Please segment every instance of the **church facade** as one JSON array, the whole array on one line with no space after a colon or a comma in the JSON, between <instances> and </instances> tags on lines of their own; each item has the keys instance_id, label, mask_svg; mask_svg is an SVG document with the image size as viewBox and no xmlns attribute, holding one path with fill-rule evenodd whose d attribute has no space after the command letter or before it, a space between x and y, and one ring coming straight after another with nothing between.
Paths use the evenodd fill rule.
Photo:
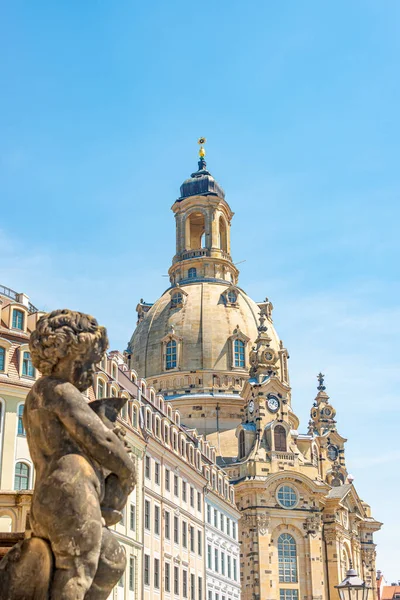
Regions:
<instances>
[{"instance_id":1,"label":"church facade","mask_svg":"<svg viewBox=\"0 0 400 600\"><path fill-rule=\"evenodd\" d=\"M180 412L182 421L186 426L195 428L214 445L219 462L235 486L237 507L239 511L240 567L243 600L337 600L336 587L351 564L371 587L370 600L375 600L375 547L373 535L382 525L371 516L370 507L359 498L346 467L345 438L337 431L334 408L326 391L323 374L319 375L317 394L311 409L307 433L299 434L299 420L292 407L287 352L274 327L271 301L254 302L239 285L239 273L230 254L230 233L233 214L222 189L207 169L204 150L201 146L198 170L181 185L179 197L172 206L176 224L176 251L169 270L170 286L153 305L142 300L137 305L138 322L127 349L130 366Z\"/></svg>"}]
</instances>

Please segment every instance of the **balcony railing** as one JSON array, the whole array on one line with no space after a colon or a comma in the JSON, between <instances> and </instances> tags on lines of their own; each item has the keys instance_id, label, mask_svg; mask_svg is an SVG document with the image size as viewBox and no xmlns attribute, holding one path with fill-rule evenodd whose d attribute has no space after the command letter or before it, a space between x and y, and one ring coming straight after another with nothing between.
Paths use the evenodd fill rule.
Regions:
<instances>
[{"instance_id":1,"label":"balcony railing","mask_svg":"<svg viewBox=\"0 0 400 600\"><path fill-rule=\"evenodd\" d=\"M293 461L296 459L296 454L289 452L272 451L271 454L271 458L276 460Z\"/></svg>"},{"instance_id":2,"label":"balcony railing","mask_svg":"<svg viewBox=\"0 0 400 600\"><path fill-rule=\"evenodd\" d=\"M0 295L6 296L7 297L13 300L13 301L20 302L19 298L20 296L21 295L17 292L5 286L0 285ZM33 304L29 302L28 305L28 312L31 314L38 312L38 310Z\"/></svg>"},{"instance_id":3,"label":"balcony railing","mask_svg":"<svg viewBox=\"0 0 400 600\"><path fill-rule=\"evenodd\" d=\"M183 260L200 257L205 256L210 256L210 251L207 249L196 249L198 250L193 250L187 251L182 253L182 260Z\"/></svg>"}]
</instances>

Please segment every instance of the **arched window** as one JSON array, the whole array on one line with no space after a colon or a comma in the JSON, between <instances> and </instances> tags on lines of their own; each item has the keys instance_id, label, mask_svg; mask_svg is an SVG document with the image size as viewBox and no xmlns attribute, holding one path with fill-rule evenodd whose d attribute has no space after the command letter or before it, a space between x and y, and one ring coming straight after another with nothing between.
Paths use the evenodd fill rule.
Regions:
<instances>
[{"instance_id":1,"label":"arched window","mask_svg":"<svg viewBox=\"0 0 400 600\"><path fill-rule=\"evenodd\" d=\"M177 367L177 344L175 340L170 340L166 345L166 369L168 370L173 369Z\"/></svg>"},{"instance_id":2,"label":"arched window","mask_svg":"<svg viewBox=\"0 0 400 600\"><path fill-rule=\"evenodd\" d=\"M219 246L222 251L227 252L227 230L225 221L223 217L220 217L219 222Z\"/></svg>"},{"instance_id":3,"label":"arched window","mask_svg":"<svg viewBox=\"0 0 400 600\"><path fill-rule=\"evenodd\" d=\"M1 347L0 348L0 372L4 372L5 370L5 348Z\"/></svg>"},{"instance_id":4,"label":"arched window","mask_svg":"<svg viewBox=\"0 0 400 600\"><path fill-rule=\"evenodd\" d=\"M102 379L99 379L97 385L97 398L100 399L104 397L104 383Z\"/></svg>"},{"instance_id":5,"label":"arched window","mask_svg":"<svg viewBox=\"0 0 400 600\"><path fill-rule=\"evenodd\" d=\"M295 583L298 581L297 570L297 558L296 543L293 537L290 534L284 533L278 537L278 551L279 573L279 582L290 583Z\"/></svg>"},{"instance_id":6,"label":"arched window","mask_svg":"<svg viewBox=\"0 0 400 600\"><path fill-rule=\"evenodd\" d=\"M205 226L205 219L204 214L199 212L200 213L191 213L186 222L185 228L186 244L186 248L191 250L195 250L199 249L203 247L204 240Z\"/></svg>"},{"instance_id":7,"label":"arched window","mask_svg":"<svg viewBox=\"0 0 400 600\"><path fill-rule=\"evenodd\" d=\"M23 420L24 404L20 404L18 407L18 416L17 414L18 419L18 423L17 432L19 436L26 436L26 432L24 428Z\"/></svg>"},{"instance_id":8,"label":"arched window","mask_svg":"<svg viewBox=\"0 0 400 600\"><path fill-rule=\"evenodd\" d=\"M182 305L183 301L182 293L178 292L174 294L171 299L171 305L172 307L176 307Z\"/></svg>"},{"instance_id":9,"label":"arched window","mask_svg":"<svg viewBox=\"0 0 400 600\"><path fill-rule=\"evenodd\" d=\"M35 370L32 364L30 352L24 352L23 354L22 375L32 377L36 376L35 375Z\"/></svg>"},{"instance_id":10,"label":"arched window","mask_svg":"<svg viewBox=\"0 0 400 600\"><path fill-rule=\"evenodd\" d=\"M13 312L12 327L15 329L23 330L24 328L24 312L20 310L14 308Z\"/></svg>"},{"instance_id":11,"label":"arched window","mask_svg":"<svg viewBox=\"0 0 400 600\"><path fill-rule=\"evenodd\" d=\"M245 434L244 430L241 430L239 434L239 458L241 458L245 457Z\"/></svg>"},{"instance_id":12,"label":"arched window","mask_svg":"<svg viewBox=\"0 0 400 600\"><path fill-rule=\"evenodd\" d=\"M244 368L245 366L245 345L243 341L237 338L234 342L234 363L235 367L240 367Z\"/></svg>"},{"instance_id":13,"label":"arched window","mask_svg":"<svg viewBox=\"0 0 400 600\"><path fill-rule=\"evenodd\" d=\"M197 277L197 272L196 268L193 267L188 270L188 278L192 279Z\"/></svg>"},{"instance_id":14,"label":"arched window","mask_svg":"<svg viewBox=\"0 0 400 600\"><path fill-rule=\"evenodd\" d=\"M274 429L274 441L275 451L279 451L286 452L287 449L286 444L286 433L285 428L281 425L277 425Z\"/></svg>"},{"instance_id":15,"label":"arched window","mask_svg":"<svg viewBox=\"0 0 400 600\"><path fill-rule=\"evenodd\" d=\"M15 467L14 488L16 491L29 489L29 484L30 468L26 464L22 462L18 462Z\"/></svg>"}]
</instances>

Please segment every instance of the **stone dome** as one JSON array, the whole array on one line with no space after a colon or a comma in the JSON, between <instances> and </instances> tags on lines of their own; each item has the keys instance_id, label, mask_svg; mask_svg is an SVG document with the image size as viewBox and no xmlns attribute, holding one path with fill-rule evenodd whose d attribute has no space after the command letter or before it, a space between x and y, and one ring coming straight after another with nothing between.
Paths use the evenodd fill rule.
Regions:
<instances>
[{"instance_id":1,"label":"stone dome","mask_svg":"<svg viewBox=\"0 0 400 600\"><path fill-rule=\"evenodd\" d=\"M211 371L216 374L232 372L247 379L249 367L249 350L257 337L259 320L260 308L241 288L223 282L204 281L189 283L168 289L146 312L140 321L130 341L130 349L133 359L132 365L140 375L149 378L162 375L173 378L182 373ZM181 346L178 368L167 372L163 363L162 340L172 332ZM234 368L232 354L232 338L235 334L241 335L246 343L246 360L244 368ZM279 353L280 343L271 321L267 319L268 333L272 339L271 346ZM182 296L182 305L173 307L172 296L179 291ZM227 300L227 292L233 289L237 299L233 305ZM197 378L193 377L192 387L203 387L207 385L203 379L200 385ZM171 388L186 387L178 382L175 386L171 382ZM167 386L162 385L163 391L168 393Z\"/></svg>"}]
</instances>

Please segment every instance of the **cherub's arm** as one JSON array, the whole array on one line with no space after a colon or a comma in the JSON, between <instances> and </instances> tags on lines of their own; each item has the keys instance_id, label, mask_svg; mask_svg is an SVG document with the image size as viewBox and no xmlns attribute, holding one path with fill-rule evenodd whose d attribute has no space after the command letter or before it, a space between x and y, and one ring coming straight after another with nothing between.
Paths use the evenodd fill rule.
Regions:
<instances>
[{"instance_id":1,"label":"cherub's arm","mask_svg":"<svg viewBox=\"0 0 400 600\"><path fill-rule=\"evenodd\" d=\"M134 463L129 456L123 444L115 434L103 424L101 420L89 406L75 387L69 383L60 383L55 388L54 400L50 403L52 408L69 433L93 459L97 461L104 467L117 475L119 479L133 486L135 477Z\"/></svg>"}]
</instances>

